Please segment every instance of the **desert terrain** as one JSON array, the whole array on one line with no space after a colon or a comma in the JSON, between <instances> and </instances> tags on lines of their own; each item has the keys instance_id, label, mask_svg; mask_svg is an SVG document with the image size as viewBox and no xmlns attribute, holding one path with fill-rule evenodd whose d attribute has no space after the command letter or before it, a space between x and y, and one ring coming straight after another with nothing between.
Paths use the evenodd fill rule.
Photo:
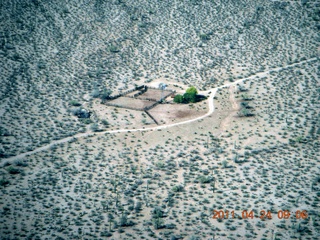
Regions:
<instances>
[{"instance_id":1,"label":"desert terrain","mask_svg":"<svg viewBox=\"0 0 320 240\"><path fill-rule=\"evenodd\" d=\"M0 2L0 77L0 239L231 239L318 239L320 235L320 166L319 149L320 119L319 46L320 2L310 0L294 1L231 0L223 1L186 0L182 1L117 0L43 1L39 0L23 1L14 0ZM204 100L192 103L175 103L173 95L183 93L191 86L195 86ZM159 89L159 83L166 83L166 89Z\"/></svg>"}]
</instances>

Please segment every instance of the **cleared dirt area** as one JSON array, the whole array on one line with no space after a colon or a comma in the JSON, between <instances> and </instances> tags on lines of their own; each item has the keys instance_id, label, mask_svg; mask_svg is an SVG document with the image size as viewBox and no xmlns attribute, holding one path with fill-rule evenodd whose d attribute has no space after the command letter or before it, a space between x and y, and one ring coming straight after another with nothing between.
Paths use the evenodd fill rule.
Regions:
<instances>
[{"instance_id":1,"label":"cleared dirt area","mask_svg":"<svg viewBox=\"0 0 320 240\"><path fill-rule=\"evenodd\" d=\"M124 97L120 97L116 99L111 101L108 101L107 104L112 105L123 106L121 107L127 108L131 108L142 109L149 106L153 105L156 102L152 101L139 99Z\"/></svg>"},{"instance_id":2,"label":"cleared dirt area","mask_svg":"<svg viewBox=\"0 0 320 240\"><path fill-rule=\"evenodd\" d=\"M201 108L201 107L203 103L198 103L200 104L160 104L148 111L160 124L168 123L177 122L200 116L206 113L206 110Z\"/></svg>"},{"instance_id":3,"label":"cleared dirt area","mask_svg":"<svg viewBox=\"0 0 320 240\"><path fill-rule=\"evenodd\" d=\"M149 87L148 91L138 96L137 98L145 99L146 98L153 99L157 100L157 101L161 99L161 96L164 97L171 93L170 91L163 91L163 95L161 90L154 89L150 89Z\"/></svg>"},{"instance_id":4,"label":"cleared dirt area","mask_svg":"<svg viewBox=\"0 0 320 240\"><path fill-rule=\"evenodd\" d=\"M137 110L133 110L124 108L120 108L112 106L107 106L99 101L95 101L92 108L96 115L99 120L100 129L113 130L125 127L126 128L142 128L143 126L152 124L153 120L149 117L143 111ZM105 119L108 123L107 127L101 122Z\"/></svg>"}]
</instances>

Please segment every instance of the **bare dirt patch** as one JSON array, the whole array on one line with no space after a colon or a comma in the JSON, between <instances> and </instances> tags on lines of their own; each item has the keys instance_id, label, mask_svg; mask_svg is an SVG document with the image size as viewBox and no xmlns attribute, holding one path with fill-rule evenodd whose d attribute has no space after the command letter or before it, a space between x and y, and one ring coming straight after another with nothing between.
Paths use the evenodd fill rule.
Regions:
<instances>
[{"instance_id":1,"label":"bare dirt patch","mask_svg":"<svg viewBox=\"0 0 320 240\"><path fill-rule=\"evenodd\" d=\"M154 108L148 111L159 123L171 123L198 117L206 113L206 112L207 111L202 108L201 107L203 103L198 103L200 104L188 104L190 105L184 104L160 104L158 105Z\"/></svg>"},{"instance_id":2,"label":"bare dirt patch","mask_svg":"<svg viewBox=\"0 0 320 240\"><path fill-rule=\"evenodd\" d=\"M142 109L146 107L148 107L154 104L156 102L152 101L139 99L124 97L120 97L111 101L108 101L107 104L119 106L126 108L129 108Z\"/></svg>"},{"instance_id":3,"label":"bare dirt patch","mask_svg":"<svg viewBox=\"0 0 320 240\"><path fill-rule=\"evenodd\" d=\"M142 99L147 99L145 98L152 99L153 99L157 101L161 100L161 97L164 97L171 93L170 91L163 91L163 94L161 90L154 89L150 89L150 87L146 92L138 96L137 98Z\"/></svg>"},{"instance_id":4,"label":"bare dirt patch","mask_svg":"<svg viewBox=\"0 0 320 240\"><path fill-rule=\"evenodd\" d=\"M99 123L103 120L107 120L109 124L106 129L107 130L113 130L121 128L140 128L146 125L153 123L153 120L148 117L143 111L138 111L124 108L120 108L112 106L107 106L99 101L95 101L91 109L95 113L96 117L100 120ZM106 126L100 123L100 129L104 129Z\"/></svg>"}]
</instances>

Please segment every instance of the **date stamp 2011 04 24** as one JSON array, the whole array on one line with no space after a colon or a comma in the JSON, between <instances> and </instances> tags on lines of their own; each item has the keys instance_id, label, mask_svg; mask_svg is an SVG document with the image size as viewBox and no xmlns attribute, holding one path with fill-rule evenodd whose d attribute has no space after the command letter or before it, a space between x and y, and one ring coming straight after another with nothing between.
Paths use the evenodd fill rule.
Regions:
<instances>
[{"instance_id":1,"label":"date stamp 2011 04 24","mask_svg":"<svg viewBox=\"0 0 320 240\"><path fill-rule=\"evenodd\" d=\"M230 211L226 210L225 211L221 210L213 210L213 219L252 219L256 218L265 219L272 219L274 215L275 215L276 218L281 219L288 219L292 217L296 219L306 219L308 218L308 214L306 210L298 210L294 212L293 213L287 210L278 210L277 214L272 214L271 211L267 210L262 210L260 211L260 215L256 215L254 210L245 210L241 211L241 214L237 214L234 210Z\"/></svg>"}]
</instances>

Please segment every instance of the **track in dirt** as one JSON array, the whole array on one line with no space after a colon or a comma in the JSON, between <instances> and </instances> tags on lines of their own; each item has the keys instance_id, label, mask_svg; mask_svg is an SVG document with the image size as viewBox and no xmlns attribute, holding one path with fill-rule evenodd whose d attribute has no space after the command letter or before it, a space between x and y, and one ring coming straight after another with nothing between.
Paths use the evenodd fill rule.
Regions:
<instances>
[{"instance_id":1,"label":"track in dirt","mask_svg":"<svg viewBox=\"0 0 320 240\"><path fill-rule=\"evenodd\" d=\"M233 109L229 111L229 113L226 118L221 121L220 126L220 127L222 131L223 132L227 130L230 124L230 123L233 118L235 114L234 114L238 108L238 106L235 100L234 91L234 86L232 86L229 88L230 96L229 98L231 103L232 108ZM219 135L222 134L221 132Z\"/></svg>"},{"instance_id":2,"label":"track in dirt","mask_svg":"<svg viewBox=\"0 0 320 240\"><path fill-rule=\"evenodd\" d=\"M131 132L137 132L150 131L164 129L185 124L191 123L202 119L210 115L214 112L214 97L217 91L220 89L236 85L246 80L249 80L258 77L263 77L270 73L274 71L279 71L291 67L302 64L307 62L316 61L319 59L315 57L305 60L296 63L281 67L274 68L264 72L260 72L248 77L232 82L225 84L225 85L208 90L199 92L199 93L204 95L206 94L210 94L208 98L208 103L209 109L207 113L199 117L192 119L176 123L147 128L133 129L123 129L106 131L95 133L87 133L77 134L73 136L58 140L53 142L49 144L36 149L32 151L27 152L8 158L4 158L5 162L1 165L4 165L10 161L12 161L23 158L28 156L48 149L54 146L65 143L69 142L78 138L107 134Z\"/></svg>"}]
</instances>

